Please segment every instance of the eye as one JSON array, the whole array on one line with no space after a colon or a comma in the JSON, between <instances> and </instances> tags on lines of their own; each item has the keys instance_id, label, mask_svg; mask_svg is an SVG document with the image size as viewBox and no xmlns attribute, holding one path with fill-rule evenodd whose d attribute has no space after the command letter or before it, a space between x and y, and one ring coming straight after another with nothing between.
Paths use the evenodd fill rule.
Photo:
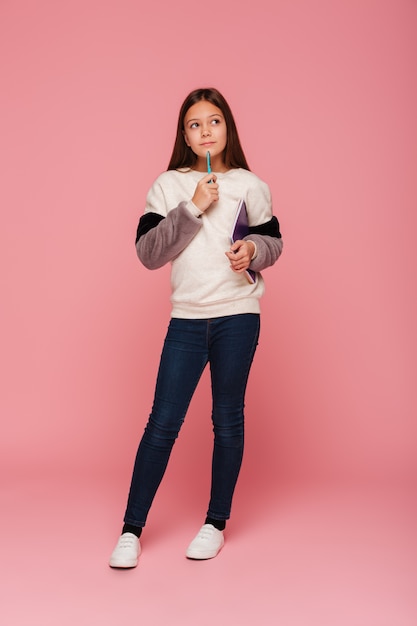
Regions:
<instances>
[{"instance_id":1,"label":"eye","mask_svg":"<svg viewBox=\"0 0 417 626\"><path fill-rule=\"evenodd\" d=\"M221 123L221 120L217 118L214 118L211 123L213 124L211 125L216 125Z\"/></svg>"},{"instance_id":2,"label":"eye","mask_svg":"<svg viewBox=\"0 0 417 626\"><path fill-rule=\"evenodd\" d=\"M197 123L199 122L193 122L190 126L191 130L193 128L197 128L199 124Z\"/></svg>"}]
</instances>

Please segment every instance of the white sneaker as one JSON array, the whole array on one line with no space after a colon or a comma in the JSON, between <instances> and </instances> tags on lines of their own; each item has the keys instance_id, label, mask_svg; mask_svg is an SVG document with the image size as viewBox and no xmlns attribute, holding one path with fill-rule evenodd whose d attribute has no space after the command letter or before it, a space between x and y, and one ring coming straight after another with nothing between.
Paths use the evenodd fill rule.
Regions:
<instances>
[{"instance_id":1,"label":"white sneaker","mask_svg":"<svg viewBox=\"0 0 417 626\"><path fill-rule=\"evenodd\" d=\"M117 544L111 555L109 562L110 567L117 568L132 568L137 566L138 562L138 558L141 552L141 548L139 539L134 533L126 532L119 537Z\"/></svg>"},{"instance_id":2,"label":"white sneaker","mask_svg":"<svg viewBox=\"0 0 417 626\"><path fill-rule=\"evenodd\" d=\"M197 559L201 560L213 558L219 553L224 544L224 537L223 532L217 529L211 524L204 524L201 528L199 532L187 548L186 557L192 559Z\"/></svg>"}]
</instances>

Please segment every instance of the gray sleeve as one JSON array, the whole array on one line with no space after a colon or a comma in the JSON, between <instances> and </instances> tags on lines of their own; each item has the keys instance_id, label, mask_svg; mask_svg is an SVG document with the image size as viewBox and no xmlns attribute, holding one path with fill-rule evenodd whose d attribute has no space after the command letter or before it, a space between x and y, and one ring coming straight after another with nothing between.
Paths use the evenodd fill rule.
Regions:
<instances>
[{"instance_id":1,"label":"gray sleeve","mask_svg":"<svg viewBox=\"0 0 417 626\"><path fill-rule=\"evenodd\" d=\"M153 228L141 236L136 243L136 249L138 257L146 268L151 269L157 269L169 262L179 254L190 242L198 232L202 226L201 220L197 217L195 207L191 203L181 202L177 207L169 211L166 216Z\"/></svg>"},{"instance_id":2,"label":"gray sleeve","mask_svg":"<svg viewBox=\"0 0 417 626\"><path fill-rule=\"evenodd\" d=\"M257 249L257 254L250 264L250 269L251 269L257 272L261 271L266 268L273 265L278 259L282 251L283 245L283 239L266 235L251 234L244 238L255 242Z\"/></svg>"},{"instance_id":3,"label":"gray sleeve","mask_svg":"<svg viewBox=\"0 0 417 626\"><path fill-rule=\"evenodd\" d=\"M270 190L268 185L255 176L255 182L250 187L247 194L248 210L250 220L249 231L249 235L243 238L253 241L256 245L257 249L256 256L250 263L250 269L259 272L268 267L273 265L278 259L282 251L283 243L277 218L273 216L272 207L272 199Z\"/></svg>"}]
</instances>

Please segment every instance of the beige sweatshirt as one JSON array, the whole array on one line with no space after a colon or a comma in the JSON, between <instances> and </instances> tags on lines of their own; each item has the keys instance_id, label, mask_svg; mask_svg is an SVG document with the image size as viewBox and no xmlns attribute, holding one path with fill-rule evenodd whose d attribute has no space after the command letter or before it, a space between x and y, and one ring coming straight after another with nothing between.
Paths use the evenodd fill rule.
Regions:
<instances>
[{"instance_id":1,"label":"beige sweatshirt","mask_svg":"<svg viewBox=\"0 0 417 626\"><path fill-rule=\"evenodd\" d=\"M233 273L225 253L231 246L231 234L239 200L244 199L247 207L250 233L246 238L254 241L257 249L256 258L252 260L250 268L258 272L276 262L282 250L282 241L277 220L273 217L271 195L268 186L253 173L243 169L234 169L222 174L216 174L219 187L219 200L203 213L191 202L197 184L204 174L193 170L167 170L157 178L147 196L145 212L139 223L136 247L139 258L148 269L155 269L171 262L172 317L193 319L203 319L243 313L260 313L259 300L264 292L264 280L259 272L255 284L249 283L245 274Z\"/></svg>"}]
</instances>

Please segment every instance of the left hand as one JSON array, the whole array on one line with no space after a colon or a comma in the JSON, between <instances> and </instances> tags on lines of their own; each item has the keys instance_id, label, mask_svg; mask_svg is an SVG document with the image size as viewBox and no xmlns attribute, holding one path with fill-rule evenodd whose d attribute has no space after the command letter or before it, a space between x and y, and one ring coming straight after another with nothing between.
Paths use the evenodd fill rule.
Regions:
<instances>
[{"instance_id":1,"label":"left hand","mask_svg":"<svg viewBox=\"0 0 417 626\"><path fill-rule=\"evenodd\" d=\"M238 240L231 246L230 251L226 252L225 253L229 260L231 269L235 272L238 273L244 272L249 266L253 255L255 251L254 244L250 241Z\"/></svg>"}]
</instances>

